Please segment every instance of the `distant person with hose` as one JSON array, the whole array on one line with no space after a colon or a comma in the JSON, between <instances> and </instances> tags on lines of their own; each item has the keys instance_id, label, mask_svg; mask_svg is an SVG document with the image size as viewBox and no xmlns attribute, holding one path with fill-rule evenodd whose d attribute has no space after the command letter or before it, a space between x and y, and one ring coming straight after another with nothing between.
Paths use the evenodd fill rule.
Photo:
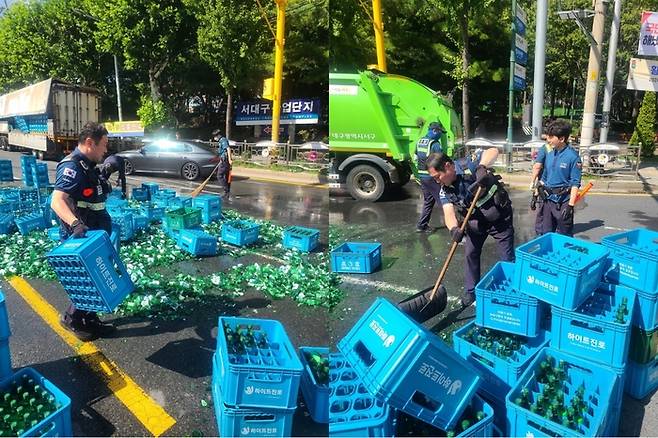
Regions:
<instances>
[{"instance_id":1,"label":"distant person with hose","mask_svg":"<svg viewBox=\"0 0 658 438\"><path fill-rule=\"evenodd\" d=\"M440 140L441 136L446 132L440 122L432 122L429 126L428 132L425 136L418 140L415 153L417 165L419 181L423 198L423 207L416 228L416 233L433 232L429 225L432 211L435 203L439 203L439 194L441 187L430 175L427 170L426 163L427 159L430 154L443 152Z\"/></svg>"},{"instance_id":2,"label":"distant person with hose","mask_svg":"<svg viewBox=\"0 0 658 438\"><path fill-rule=\"evenodd\" d=\"M555 232L569 236L573 236L574 216L574 209L582 177L582 161L577 151L568 143L571 132L571 126L568 122L558 119L550 123L546 129L546 136L547 144L539 150L533 166L533 182L531 187L536 204L537 213L535 224L535 230L538 235Z\"/></svg>"},{"instance_id":3,"label":"distant person with hose","mask_svg":"<svg viewBox=\"0 0 658 438\"><path fill-rule=\"evenodd\" d=\"M218 165L217 174L217 178L219 185L223 187L224 192L223 196L227 201L230 200L230 190L232 175L231 176L232 164L232 155L228 140L218 131L215 131L215 138L218 143L218 153L220 161Z\"/></svg>"},{"instance_id":4,"label":"distant person with hose","mask_svg":"<svg viewBox=\"0 0 658 438\"><path fill-rule=\"evenodd\" d=\"M473 156L454 161L445 154L431 154L427 160L427 168L430 175L441 187L439 196L443 210L445 224L453 241L459 243L465 238L465 290L461 300L462 309L469 306L475 301L475 286L480 279L481 273L480 257L485 240L490 236L495 239L500 261L514 261L514 240L513 211L511 201L507 192L500 181L500 177L496 176L490 168L497 159L498 153L497 148L490 148ZM482 188L480 197L475 203L473 212L463 232L459 226L472 203L478 186Z\"/></svg>"}]
</instances>

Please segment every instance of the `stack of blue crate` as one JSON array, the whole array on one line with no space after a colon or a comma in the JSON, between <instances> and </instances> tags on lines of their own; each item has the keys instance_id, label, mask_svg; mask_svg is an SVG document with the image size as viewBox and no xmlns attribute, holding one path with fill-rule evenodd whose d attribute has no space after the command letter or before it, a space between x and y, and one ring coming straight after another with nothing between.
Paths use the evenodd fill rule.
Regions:
<instances>
[{"instance_id":1,"label":"stack of blue crate","mask_svg":"<svg viewBox=\"0 0 658 438\"><path fill-rule=\"evenodd\" d=\"M40 188L43 187L47 187L50 183L48 173L48 168L46 163L35 163L33 169L32 176L33 182L33 186Z\"/></svg>"},{"instance_id":2,"label":"stack of blue crate","mask_svg":"<svg viewBox=\"0 0 658 438\"><path fill-rule=\"evenodd\" d=\"M12 164L11 160L0 160L0 182L13 182L13 171Z\"/></svg>"},{"instance_id":3,"label":"stack of blue crate","mask_svg":"<svg viewBox=\"0 0 658 438\"><path fill-rule=\"evenodd\" d=\"M33 176L34 168L36 165L36 157L29 155L21 155L21 159L22 181L25 186L33 186Z\"/></svg>"},{"instance_id":4,"label":"stack of blue crate","mask_svg":"<svg viewBox=\"0 0 658 438\"><path fill-rule=\"evenodd\" d=\"M219 317L217 350L213 358L212 393L219 436L253 436L286 437L292 436L291 432L294 414L297 407L297 400L302 370L302 365L288 336L280 322L272 320L230 317Z\"/></svg>"},{"instance_id":5,"label":"stack of blue crate","mask_svg":"<svg viewBox=\"0 0 658 438\"><path fill-rule=\"evenodd\" d=\"M219 195L202 194L193 198L193 206L202 210L202 220L204 224L208 224L214 221L221 219L222 213L222 200Z\"/></svg>"}]
</instances>

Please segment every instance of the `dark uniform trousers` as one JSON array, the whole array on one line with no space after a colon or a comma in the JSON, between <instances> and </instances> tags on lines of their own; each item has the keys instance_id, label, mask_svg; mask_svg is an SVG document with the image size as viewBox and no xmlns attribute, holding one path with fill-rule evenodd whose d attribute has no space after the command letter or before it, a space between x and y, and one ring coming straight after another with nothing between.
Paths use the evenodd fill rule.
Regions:
<instances>
[{"instance_id":1,"label":"dark uniform trousers","mask_svg":"<svg viewBox=\"0 0 658 438\"><path fill-rule=\"evenodd\" d=\"M466 293L474 293L475 289L475 285L479 282L481 274L480 258L483 246L488 236L493 237L496 242L499 260L504 261L514 261L515 257L514 252L514 238L513 215L510 208L510 213L503 218L493 223L490 223L483 220L471 219L468 224L464 240L465 250L465 289Z\"/></svg>"},{"instance_id":2,"label":"dark uniform trousers","mask_svg":"<svg viewBox=\"0 0 658 438\"><path fill-rule=\"evenodd\" d=\"M537 207L537 212L535 226L536 235L542 235L551 232L557 232L557 233L569 236L573 236L573 231L574 223L573 218L569 221L565 221L562 216L563 209L567 207L568 201L558 203L547 199L547 200L540 201Z\"/></svg>"},{"instance_id":3,"label":"dark uniform trousers","mask_svg":"<svg viewBox=\"0 0 658 438\"><path fill-rule=\"evenodd\" d=\"M422 229L427 227L431 218L431 214L435 204L440 205L440 197L441 185L432 178L421 178L421 189L423 197L423 206L419 220L417 224L417 228Z\"/></svg>"},{"instance_id":4,"label":"dark uniform trousers","mask_svg":"<svg viewBox=\"0 0 658 438\"><path fill-rule=\"evenodd\" d=\"M219 185L223 187L224 193L227 197L230 193L230 188L231 184L229 176L230 175L231 167L227 159L221 159L220 163L218 167L217 178Z\"/></svg>"}]
</instances>

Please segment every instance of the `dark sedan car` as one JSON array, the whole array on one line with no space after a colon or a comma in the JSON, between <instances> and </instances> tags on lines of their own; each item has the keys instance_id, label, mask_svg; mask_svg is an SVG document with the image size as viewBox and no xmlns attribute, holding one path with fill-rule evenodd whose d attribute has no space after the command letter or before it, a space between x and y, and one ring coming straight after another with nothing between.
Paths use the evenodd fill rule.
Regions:
<instances>
[{"instance_id":1,"label":"dark sedan car","mask_svg":"<svg viewBox=\"0 0 658 438\"><path fill-rule=\"evenodd\" d=\"M179 175L190 181L203 177L207 177L213 170L219 161L219 157L216 150L201 144L183 141L165 140L156 140L148 143L139 149L124 151L117 154L125 159L126 174L131 174L137 172L147 172L173 174Z\"/></svg>"}]
</instances>

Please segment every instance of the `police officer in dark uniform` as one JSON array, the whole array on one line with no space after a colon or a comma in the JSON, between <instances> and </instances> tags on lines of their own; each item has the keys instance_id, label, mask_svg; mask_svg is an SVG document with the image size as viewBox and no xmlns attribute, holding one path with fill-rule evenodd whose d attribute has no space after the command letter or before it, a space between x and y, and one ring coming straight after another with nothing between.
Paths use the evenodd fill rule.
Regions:
<instances>
[{"instance_id":1,"label":"police officer in dark uniform","mask_svg":"<svg viewBox=\"0 0 658 438\"><path fill-rule=\"evenodd\" d=\"M432 154L427 161L428 172L441 186L440 201L443 208L445 224L449 231L453 241L460 243L465 236L465 292L461 299L462 307L467 307L475 301L475 287L481 276L480 257L485 240L489 235L495 239L500 260L514 261L514 234L512 205L508 194L499 179L489 168L495 161L498 155L497 148L490 148L473 156L454 161L444 154ZM483 189L463 234L460 229L460 223L465 217L478 186Z\"/></svg>"},{"instance_id":2,"label":"police officer in dark uniform","mask_svg":"<svg viewBox=\"0 0 658 438\"><path fill-rule=\"evenodd\" d=\"M56 180L51 203L51 207L60 219L60 237L62 241L70 237L84 237L87 230L105 230L109 235L111 231L111 219L105 207L105 201L111 189L110 185L101 175L96 165L101 162L107 150L108 132L101 124L90 122L85 125L80 133L78 147L57 165ZM115 329L111 325L101 322L96 313L78 310L71 304L62 317L61 322L62 326L73 333L82 341L88 341L110 333Z\"/></svg>"},{"instance_id":3,"label":"police officer in dark uniform","mask_svg":"<svg viewBox=\"0 0 658 438\"><path fill-rule=\"evenodd\" d=\"M111 155L106 158L101 166L99 166L101 175L105 180L110 181L110 177L113 173L117 172L118 174L116 184L120 184L122 193L122 199L126 199L127 197L126 179L124 159L117 155Z\"/></svg>"},{"instance_id":4,"label":"police officer in dark uniform","mask_svg":"<svg viewBox=\"0 0 658 438\"><path fill-rule=\"evenodd\" d=\"M218 132L217 134L218 142L218 153L220 160L218 165L217 176L218 183L223 187L224 193L224 198L228 200L230 195L232 160L232 156L228 140Z\"/></svg>"},{"instance_id":5,"label":"police officer in dark uniform","mask_svg":"<svg viewBox=\"0 0 658 438\"><path fill-rule=\"evenodd\" d=\"M420 217L417 224L416 232L431 232L432 230L429 226L432 210L435 204L439 202L440 185L430 176L427 170L426 163L427 157L433 153L442 153L442 148L440 138L446 132L440 122L434 122L429 125L428 133L418 140L415 153L417 161L417 167L419 180L423 197L423 206Z\"/></svg>"},{"instance_id":6,"label":"police officer in dark uniform","mask_svg":"<svg viewBox=\"0 0 658 438\"><path fill-rule=\"evenodd\" d=\"M535 228L536 233L540 235L550 232L556 232L569 236L573 236L574 214L574 207L579 188L581 184L582 168L582 162L578 153L568 142L571 131L570 123L559 119L552 122L547 126L546 135L547 145L539 150L533 166L533 180L538 200Z\"/></svg>"}]
</instances>

